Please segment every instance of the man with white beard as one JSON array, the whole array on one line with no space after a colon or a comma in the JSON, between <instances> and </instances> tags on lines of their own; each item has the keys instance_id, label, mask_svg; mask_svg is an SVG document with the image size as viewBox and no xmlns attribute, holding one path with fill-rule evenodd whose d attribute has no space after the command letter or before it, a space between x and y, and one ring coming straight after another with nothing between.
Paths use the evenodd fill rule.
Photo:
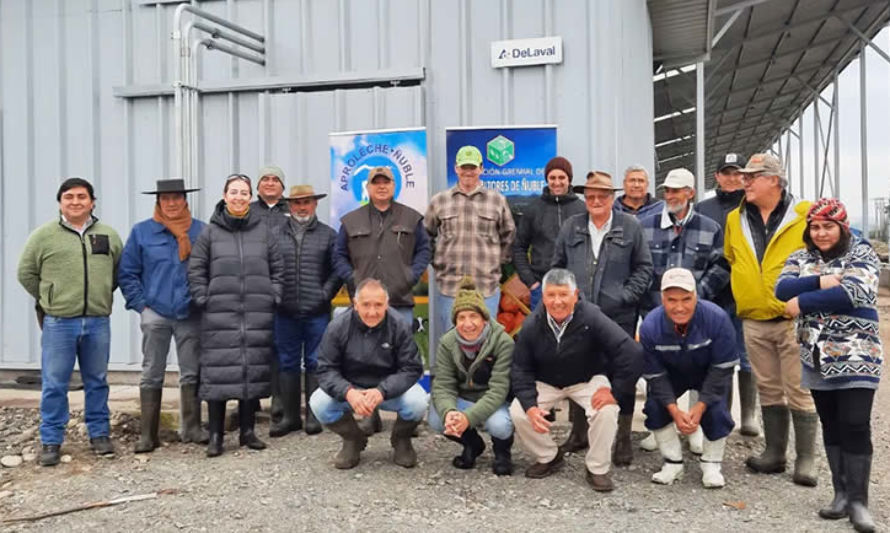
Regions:
<instances>
[{"instance_id":1,"label":"man with white beard","mask_svg":"<svg viewBox=\"0 0 890 533\"><path fill-rule=\"evenodd\" d=\"M660 291L662 275L671 268L683 268L691 271L695 279L697 296L701 300L713 301L724 289L729 282L729 267L723 254L723 233L720 225L711 219L696 212L692 203L695 194L693 173L685 169L679 168L669 172L661 186L664 192L664 206L661 212L648 215L640 220L645 241L649 243L654 268L653 279L648 292L641 301L641 313L644 315L661 304L661 295ZM700 429L689 437L690 449L697 454L702 454L702 434ZM697 401L697 391L690 391L690 399L693 404Z\"/></svg>"}]
</instances>

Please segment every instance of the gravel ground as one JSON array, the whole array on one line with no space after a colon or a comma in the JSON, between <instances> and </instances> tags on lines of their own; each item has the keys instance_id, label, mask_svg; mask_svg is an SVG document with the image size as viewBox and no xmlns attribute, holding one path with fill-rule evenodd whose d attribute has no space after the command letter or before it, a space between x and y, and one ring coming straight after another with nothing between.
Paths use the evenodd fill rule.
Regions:
<instances>
[{"instance_id":1,"label":"gravel ground","mask_svg":"<svg viewBox=\"0 0 890 533\"><path fill-rule=\"evenodd\" d=\"M521 472L531 461L517 444L513 450L518 472L510 477L497 478L490 471L491 454L487 449L474 471L455 470L449 462L459 447L423 427L415 443L421 463L411 471L391 463L388 434L373 436L358 468L338 472L330 463L339 446L339 438L327 431L312 438L302 433L278 439L266 439L271 448L258 452L236 449L237 433L227 433L226 453L218 459L205 459L203 446L168 443L150 455L131 454L138 422L121 413L113 415L113 436L119 449L115 459L99 459L90 454L80 419L73 419L63 451L73 460L54 468L40 468L29 455L39 449L36 433L37 415L35 410L0 408L0 456L15 454L28 456L22 466L0 469L0 519L46 512L81 504L168 489L176 491L153 500L79 512L28 523L0 526L10 531L222 531L413 531L420 529L439 531L515 531L525 528L536 531L768 531L853 531L847 520L832 522L819 519L815 511L831 497L830 476L820 448L818 488L804 488L792 484L790 473L766 476L746 472L743 458L762 447L762 439L731 435L723 468L728 484L723 490L703 490L696 460L687 452L685 479L670 487L654 486L649 479L662 463L657 453L636 452L633 466L613 470L617 489L607 496L592 491L585 482L583 457L570 455L564 470L544 480L527 480ZM883 479L890 470L890 394L885 386L878 394L873 413L873 438L875 449L870 506L880 528L890 524L890 482ZM555 426L560 440L568 429L564 422ZM261 436L267 435L268 425L258 425ZM881 309L882 322L887 319L889 308ZM890 326L882 324L886 344Z\"/></svg>"}]
</instances>

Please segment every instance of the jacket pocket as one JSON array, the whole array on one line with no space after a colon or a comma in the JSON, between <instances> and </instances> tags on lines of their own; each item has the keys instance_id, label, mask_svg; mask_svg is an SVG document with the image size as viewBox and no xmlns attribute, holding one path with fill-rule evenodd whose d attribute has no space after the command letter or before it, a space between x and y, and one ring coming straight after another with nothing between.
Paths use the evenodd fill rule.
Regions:
<instances>
[{"instance_id":1,"label":"jacket pocket","mask_svg":"<svg viewBox=\"0 0 890 533\"><path fill-rule=\"evenodd\" d=\"M701 243L687 243L685 252L686 258L684 259L685 267L698 272L704 271L707 266L711 248Z\"/></svg>"},{"instance_id":2,"label":"jacket pocket","mask_svg":"<svg viewBox=\"0 0 890 533\"><path fill-rule=\"evenodd\" d=\"M439 236L445 240L452 240L457 234L459 230L459 219L457 210L453 210L442 213L439 218L440 219Z\"/></svg>"},{"instance_id":3,"label":"jacket pocket","mask_svg":"<svg viewBox=\"0 0 890 533\"><path fill-rule=\"evenodd\" d=\"M498 222L498 218L496 213L486 210L479 210L477 213L477 226L478 234L492 243L496 243L499 241L497 228Z\"/></svg>"},{"instance_id":4,"label":"jacket pocket","mask_svg":"<svg viewBox=\"0 0 890 533\"><path fill-rule=\"evenodd\" d=\"M110 252L110 243L108 235L98 234L89 234L90 247L92 255L108 255Z\"/></svg>"}]
</instances>

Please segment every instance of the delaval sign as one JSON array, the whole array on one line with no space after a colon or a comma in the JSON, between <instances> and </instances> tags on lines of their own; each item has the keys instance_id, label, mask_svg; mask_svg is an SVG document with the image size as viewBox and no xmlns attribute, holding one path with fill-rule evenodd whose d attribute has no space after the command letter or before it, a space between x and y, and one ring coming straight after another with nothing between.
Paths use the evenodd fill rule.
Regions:
<instances>
[{"instance_id":1,"label":"delaval sign","mask_svg":"<svg viewBox=\"0 0 890 533\"><path fill-rule=\"evenodd\" d=\"M563 58L562 41L560 36L552 37L510 40L491 42L491 59L493 68L540 65L545 64L555 64L562 63Z\"/></svg>"}]
</instances>

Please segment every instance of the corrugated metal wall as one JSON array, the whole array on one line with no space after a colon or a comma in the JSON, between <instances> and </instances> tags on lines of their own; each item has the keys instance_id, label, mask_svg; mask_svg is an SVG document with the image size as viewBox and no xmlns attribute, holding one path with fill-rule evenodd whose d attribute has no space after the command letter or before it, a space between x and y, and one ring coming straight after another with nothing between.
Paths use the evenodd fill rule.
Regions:
<instances>
[{"instance_id":1,"label":"corrugated metal wall","mask_svg":"<svg viewBox=\"0 0 890 533\"><path fill-rule=\"evenodd\" d=\"M551 123L559 125L559 151L571 159L579 176L594 167L619 172L631 163L654 164L651 33L645 0L221 0L191 3L267 36L268 64L263 67L213 51L202 51L199 70L201 83L249 80L261 86L272 79L325 80L330 90L259 90L215 93L202 96L198 184L206 189L192 200L194 215L205 217L220 195L223 177L236 170L253 176L263 163L282 165L290 183L307 182L329 191L329 131L424 126L428 127L431 191L441 190L445 184L444 128L454 126ZM170 37L175 3L144 0L0 0L0 196L2 203L0 242L0 367L34 367L40 364L39 334L29 298L16 281L16 261L30 230L56 214L55 191L62 177L79 175L90 179L97 187L97 215L126 237L132 224L151 215L153 198L138 194L174 172L173 101L168 92L175 73ZM494 40L562 35L565 59L562 65L491 69L489 46ZM136 314L125 312L118 296L112 320L112 368L138 369L140 336ZM421 71L424 77L418 86L335 89L330 80L361 78L385 79L392 73ZM137 91L159 95L127 99L114 95ZM318 213L326 219L329 205L323 200Z\"/></svg>"}]
</instances>

